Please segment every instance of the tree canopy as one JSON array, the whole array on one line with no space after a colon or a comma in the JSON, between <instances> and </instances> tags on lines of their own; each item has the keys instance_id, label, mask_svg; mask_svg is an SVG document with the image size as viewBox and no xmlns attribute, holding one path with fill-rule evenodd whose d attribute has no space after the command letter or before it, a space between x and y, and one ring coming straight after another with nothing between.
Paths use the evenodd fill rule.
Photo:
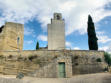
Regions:
<instances>
[{"instance_id":1,"label":"tree canopy","mask_svg":"<svg viewBox=\"0 0 111 83\"><path fill-rule=\"evenodd\" d=\"M88 26L87 30L88 34L88 40L89 50L98 50L98 43L97 42L98 38L96 36L95 27L91 16L89 14L88 19Z\"/></svg>"},{"instance_id":2,"label":"tree canopy","mask_svg":"<svg viewBox=\"0 0 111 83\"><path fill-rule=\"evenodd\" d=\"M39 48L39 42L37 40L36 49L37 51Z\"/></svg>"},{"instance_id":3,"label":"tree canopy","mask_svg":"<svg viewBox=\"0 0 111 83\"><path fill-rule=\"evenodd\" d=\"M106 63L110 66L111 66L111 54L110 54L106 52L105 53L104 55Z\"/></svg>"}]
</instances>

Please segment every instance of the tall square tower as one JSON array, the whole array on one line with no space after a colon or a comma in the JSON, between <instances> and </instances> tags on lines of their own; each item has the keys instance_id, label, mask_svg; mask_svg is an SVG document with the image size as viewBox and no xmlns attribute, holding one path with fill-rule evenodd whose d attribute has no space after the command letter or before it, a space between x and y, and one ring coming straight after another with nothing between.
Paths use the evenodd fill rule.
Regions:
<instances>
[{"instance_id":1,"label":"tall square tower","mask_svg":"<svg viewBox=\"0 0 111 83\"><path fill-rule=\"evenodd\" d=\"M62 16L61 13L54 13L53 19L51 19L51 24L48 24L48 50L60 50L65 49L65 24L63 18L62 20Z\"/></svg>"}]
</instances>

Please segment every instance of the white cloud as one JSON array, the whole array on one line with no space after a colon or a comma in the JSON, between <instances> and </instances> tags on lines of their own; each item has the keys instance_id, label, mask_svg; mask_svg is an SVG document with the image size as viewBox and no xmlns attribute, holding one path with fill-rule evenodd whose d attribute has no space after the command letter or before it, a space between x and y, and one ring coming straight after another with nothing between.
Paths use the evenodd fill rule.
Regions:
<instances>
[{"instance_id":1,"label":"white cloud","mask_svg":"<svg viewBox=\"0 0 111 83\"><path fill-rule=\"evenodd\" d=\"M104 35L102 36L98 36L99 39L98 42L103 43L111 42L111 38L107 37L109 36Z\"/></svg>"},{"instance_id":2,"label":"white cloud","mask_svg":"<svg viewBox=\"0 0 111 83\"><path fill-rule=\"evenodd\" d=\"M33 41L31 40L27 41L24 41L24 44L27 45L28 43L28 45L33 43Z\"/></svg>"},{"instance_id":3,"label":"white cloud","mask_svg":"<svg viewBox=\"0 0 111 83\"><path fill-rule=\"evenodd\" d=\"M40 35L36 38L39 40L43 41L47 41L47 36L43 35Z\"/></svg>"},{"instance_id":4,"label":"white cloud","mask_svg":"<svg viewBox=\"0 0 111 83\"><path fill-rule=\"evenodd\" d=\"M71 42L67 41L66 42L66 49L71 50L71 49L74 50L80 50L80 48L78 47L73 47Z\"/></svg>"},{"instance_id":5,"label":"white cloud","mask_svg":"<svg viewBox=\"0 0 111 83\"><path fill-rule=\"evenodd\" d=\"M67 49L69 50L73 48L72 43L68 41L65 42L66 48Z\"/></svg>"},{"instance_id":6,"label":"white cloud","mask_svg":"<svg viewBox=\"0 0 111 83\"><path fill-rule=\"evenodd\" d=\"M100 50L111 53L111 45L109 46L104 46L99 48L99 50Z\"/></svg>"},{"instance_id":7,"label":"white cloud","mask_svg":"<svg viewBox=\"0 0 111 83\"><path fill-rule=\"evenodd\" d=\"M111 53L111 43L108 43L107 45L99 47L99 50L101 50Z\"/></svg>"},{"instance_id":8,"label":"white cloud","mask_svg":"<svg viewBox=\"0 0 111 83\"><path fill-rule=\"evenodd\" d=\"M104 43L102 44L106 43L111 42L111 38L108 37L105 33L106 32L100 31L102 32L98 31L97 34L99 44L100 43Z\"/></svg>"},{"instance_id":9,"label":"white cloud","mask_svg":"<svg viewBox=\"0 0 111 83\"><path fill-rule=\"evenodd\" d=\"M34 33L34 30L28 27L25 27L24 30L24 35L28 36L29 35L34 35L35 31Z\"/></svg>"},{"instance_id":10,"label":"white cloud","mask_svg":"<svg viewBox=\"0 0 111 83\"><path fill-rule=\"evenodd\" d=\"M76 7L76 2L74 1L67 1L65 2L59 6L60 10L65 11L67 10L69 13L72 9L72 8Z\"/></svg>"},{"instance_id":11,"label":"white cloud","mask_svg":"<svg viewBox=\"0 0 111 83\"><path fill-rule=\"evenodd\" d=\"M66 41L66 47L71 48L72 47L71 42Z\"/></svg>"},{"instance_id":12,"label":"white cloud","mask_svg":"<svg viewBox=\"0 0 111 83\"><path fill-rule=\"evenodd\" d=\"M76 50L80 50L80 48L79 47L75 47L72 49Z\"/></svg>"},{"instance_id":13,"label":"white cloud","mask_svg":"<svg viewBox=\"0 0 111 83\"><path fill-rule=\"evenodd\" d=\"M111 0L83 0L81 3L81 0L0 0L0 10L2 11L0 19L0 25L4 24L5 21L12 21L22 23L26 23L28 21L33 19L34 18L40 22L43 29L44 30L46 30L46 25L49 23L53 13L56 12L60 12L62 13L64 18L65 18L66 26L66 34L68 35L75 31L79 31L80 34L82 34L86 33L87 23L87 18L88 14L91 14L94 20L94 22L98 22L99 21L105 17L107 16L111 16L111 11L109 10L110 11L104 9L104 6L110 2L111 2Z\"/></svg>"},{"instance_id":14,"label":"white cloud","mask_svg":"<svg viewBox=\"0 0 111 83\"><path fill-rule=\"evenodd\" d=\"M99 50L107 51L109 48L108 46L102 46L104 47L100 47Z\"/></svg>"}]
</instances>

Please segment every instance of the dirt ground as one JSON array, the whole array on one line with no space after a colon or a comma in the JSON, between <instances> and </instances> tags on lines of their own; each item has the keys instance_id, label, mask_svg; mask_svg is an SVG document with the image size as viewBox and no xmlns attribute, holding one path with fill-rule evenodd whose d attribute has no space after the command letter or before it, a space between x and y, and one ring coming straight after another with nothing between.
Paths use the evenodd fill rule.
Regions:
<instances>
[{"instance_id":1,"label":"dirt ground","mask_svg":"<svg viewBox=\"0 0 111 83\"><path fill-rule=\"evenodd\" d=\"M97 73L95 74L90 74L82 75L74 76L71 78L39 78L25 77L21 80L15 78L15 76L5 76L1 75L0 78L0 83L111 83L111 74L109 73Z\"/></svg>"}]
</instances>

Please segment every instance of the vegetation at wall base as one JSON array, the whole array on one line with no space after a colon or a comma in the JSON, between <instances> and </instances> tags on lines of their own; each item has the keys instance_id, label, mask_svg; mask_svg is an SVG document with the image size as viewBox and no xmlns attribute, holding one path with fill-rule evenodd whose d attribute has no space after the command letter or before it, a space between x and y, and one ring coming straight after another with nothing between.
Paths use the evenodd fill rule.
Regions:
<instances>
[{"instance_id":1,"label":"vegetation at wall base","mask_svg":"<svg viewBox=\"0 0 111 83\"><path fill-rule=\"evenodd\" d=\"M105 53L104 55L106 63L110 66L111 66L111 54L110 54L106 52Z\"/></svg>"},{"instance_id":2,"label":"vegetation at wall base","mask_svg":"<svg viewBox=\"0 0 111 83\"><path fill-rule=\"evenodd\" d=\"M98 62L102 62L101 58L97 58L96 61Z\"/></svg>"}]
</instances>

